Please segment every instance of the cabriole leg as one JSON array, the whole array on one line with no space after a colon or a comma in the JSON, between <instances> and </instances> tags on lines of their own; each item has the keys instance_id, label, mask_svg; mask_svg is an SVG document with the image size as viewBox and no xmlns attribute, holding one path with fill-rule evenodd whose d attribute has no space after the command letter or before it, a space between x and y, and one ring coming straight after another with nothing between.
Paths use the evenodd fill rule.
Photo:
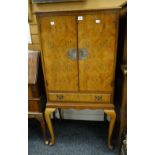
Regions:
<instances>
[{"instance_id":1,"label":"cabriole leg","mask_svg":"<svg viewBox=\"0 0 155 155\"><path fill-rule=\"evenodd\" d=\"M110 117L110 121L108 135L108 145L109 149L112 149L111 139L114 127L116 118L116 115L115 110L104 110L105 113Z\"/></svg>"},{"instance_id":2,"label":"cabriole leg","mask_svg":"<svg viewBox=\"0 0 155 155\"><path fill-rule=\"evenodd\" d=\"M51 119L51 114L57 109L53 108L46 108L45 111L45 119L50 133L51 139L49 145L53 145L55 142L54 134L53 127Z\"/></svg>"}]
</instances>

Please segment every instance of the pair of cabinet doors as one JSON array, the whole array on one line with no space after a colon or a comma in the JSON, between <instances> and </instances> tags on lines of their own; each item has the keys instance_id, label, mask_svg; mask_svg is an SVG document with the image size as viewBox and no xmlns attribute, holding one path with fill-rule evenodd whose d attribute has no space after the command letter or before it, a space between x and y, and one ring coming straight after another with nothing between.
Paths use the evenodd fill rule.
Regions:
<instances>
[{"instance_id":1,"label":"pair of cabinet doors","mask_svg":"<svg viewBox=\"0 0 155 155\"><path fill-rule=\"evenodd\" d=\"M44 71L45 76L46 80L46 88L48 92L113 92L113 87L115 67L116 51L117 37L118 17L116 13L102 13L95 13L79 15L44 15L39 17L40 29L40 34L42 47L42 51Z\"/></svg>"}]
</instances>

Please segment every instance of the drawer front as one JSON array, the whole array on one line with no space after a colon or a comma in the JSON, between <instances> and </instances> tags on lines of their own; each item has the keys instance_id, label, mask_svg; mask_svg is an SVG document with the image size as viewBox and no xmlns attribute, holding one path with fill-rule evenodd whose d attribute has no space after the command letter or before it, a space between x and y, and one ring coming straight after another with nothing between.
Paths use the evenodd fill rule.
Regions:
<instances>
[{"instance_id":1,"label":"drawer front","mask_svg":"<svg viewBox=\"0 0 155 155\"><path fill-rule=\"evenodd\" d=\"M49 93L48 96L49 100L52 101L59 101L74 102L97 102L102 103L100 102L106 103L110 103L111 98L111 94L86 94L82 93L84 94L80 93L81 94L77 93Z\"/></svg>"},{"instance_id":2,"label":"drawer front","mask_svg":"<svg viewBox=\"0 0 155 155\"><path fill-rule=\"evenodd\" d=\"M40 112L39 104L39 100L29 100L28 103L28 111L31 112L29 111L34 112Z\"/></svg>"}]
</instances>

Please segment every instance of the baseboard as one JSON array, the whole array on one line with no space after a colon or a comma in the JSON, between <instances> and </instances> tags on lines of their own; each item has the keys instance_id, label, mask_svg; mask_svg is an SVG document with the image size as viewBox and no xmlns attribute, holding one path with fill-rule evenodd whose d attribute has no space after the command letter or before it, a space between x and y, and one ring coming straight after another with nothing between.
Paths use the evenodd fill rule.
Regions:
<instances>
[{"instance_id":1,"label":"baseboard","mask_svg":"<svg viewBox=\"0 0 155 155\"><path fill-rule=\"evenodd\" d=\"M83 120L98 121L104 121L104 117L103 110L79 110L69 109L67 110L61 110L61 114L63 119L78 120ZM57 110L56 113L56 117L59 118L59 114Z\"/></svg>"}]
</instances>

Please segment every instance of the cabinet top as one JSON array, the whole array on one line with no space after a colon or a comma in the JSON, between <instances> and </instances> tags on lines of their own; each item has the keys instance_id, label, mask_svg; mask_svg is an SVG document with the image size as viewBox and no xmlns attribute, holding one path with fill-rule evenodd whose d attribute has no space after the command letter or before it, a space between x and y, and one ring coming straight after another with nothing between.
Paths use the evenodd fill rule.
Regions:
<instances>
[{"instance_id":1,"label":"cabinet top","mask_svg":"<svg viewBox=\"0 0 155 155\"><path fill-rule=\"evenodd\" d=\"M127 0L84 0L86 1L73 2L51 3L37 4L33 4L32 6L32 10L34 13L45 12L49 12L66 11L80 11L97 10L114 9L118 9L123 7L127 2Z\"/></svg>"}]
</instances>

